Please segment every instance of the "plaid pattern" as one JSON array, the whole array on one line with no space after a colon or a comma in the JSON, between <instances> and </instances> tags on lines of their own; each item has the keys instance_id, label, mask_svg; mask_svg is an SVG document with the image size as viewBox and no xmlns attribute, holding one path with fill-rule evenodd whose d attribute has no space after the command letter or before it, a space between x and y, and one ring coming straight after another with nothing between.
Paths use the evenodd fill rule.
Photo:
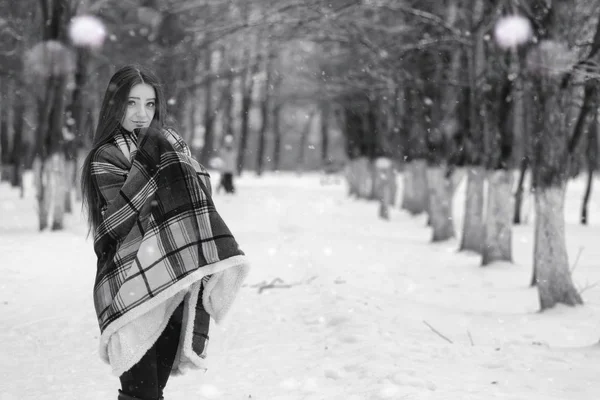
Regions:
<instances>
[{"instance_id":1,"label":"plaid pattern","mask_svg":"<svg viewBox=\"0 0 600 400\"><path fill-rule=\"evenodd\" d=\"M97 273L94 288L94 301L101 332L129 311L146 302L192 273L205 269L202 280L205 285L211 275L211 266L229 258L243 255L235 239L216 210L211 197L210 177L206 170L192 158L188 146L175 132L168 130L161 132L151 128L145 130L135 130L136 139L122 130L115 135L115 142L106 144L98 149L92 160L92 178L99 191L103 205L101 222L94 232L94 249L98 258ZM199 296L197 308L202 310L202 296ZM195 323L202 319L206 320L206 315L197 315ZM204 328L202 334L207 334Z\"/></svg>"}]
</instances>

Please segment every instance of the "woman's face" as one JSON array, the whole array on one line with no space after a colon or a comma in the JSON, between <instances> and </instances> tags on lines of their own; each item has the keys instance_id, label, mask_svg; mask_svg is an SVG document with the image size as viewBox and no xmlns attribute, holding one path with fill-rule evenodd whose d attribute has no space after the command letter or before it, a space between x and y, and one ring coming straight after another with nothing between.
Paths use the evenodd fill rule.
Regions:
<instances>
[{"instance_id":1,"label":"woman's face","mask_svg":"<svg viewBox=\"0 0 600 400\"><path fill-rule=\"evenodd\" d=\"M148 127L154 116L156 108L156 94L153 87L145 83L141 83L132 87L128 96L125 114L121 123L124 129L130 132L134 129Z\"/></svg>"}]
</instances>

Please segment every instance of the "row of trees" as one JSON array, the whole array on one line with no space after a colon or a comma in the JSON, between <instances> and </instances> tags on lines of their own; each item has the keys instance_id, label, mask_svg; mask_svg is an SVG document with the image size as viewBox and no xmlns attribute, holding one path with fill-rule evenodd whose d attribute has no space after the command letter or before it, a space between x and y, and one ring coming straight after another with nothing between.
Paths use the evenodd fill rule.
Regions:
<instances>
[{"instance_id":1,"label":"row of trees","mask_svg":"<svg viewBox=\"0 0 600 400\"><path fill-rule=\"evenodd\" d=\"M289 142L296 146L296 164L302 164L312 129L318 126L321 164L330 162L336 149L330 145L336 126L345 137L345 153L356 182L353 193L369 197L371 170L377 158L393 159L404 169L403 207L413 213L428 212L435 242L455 236L450 210L458 167L467 171L467 204L461 249L482 253L482 264L511 259L511 224L518 216L525 172L531 170L536 212L535 270L533 282L539 286L542 309L558 303L575 304L582 302L569 277L563 217L566 180L586 164L591 172L597 165L597 61L600 38L598 27L598 0L531 1L457 0L332 0L327 2L283 0L141 0L125 2L105 0L0 0L0 5L11 14L0 21L0 81L2 100L0 107L0 153L15 185L25 168L36 167L41 228L61 229L64 206L68 208L78 163L89 142L105 83L118 65L132 61L152 65L165 81L169 109L202 163L209 163L225 134L234 134L238 148L238 169L241 174L250 161L257 173L282 167ZM74 16L95 15L108 32L103 46L84 46L67 33ZM516 15L524 16L532 35L502 46L494 29L500 19ZM512 206L513 171L520 168L516 205ZM488 180L487 210L482 209L484 181ZM300 122L290 123L291 116L304 115Z\"/></svg>"},{"instance_id":2,"label":"row of trees","mask_svg":"<svg viewBox=\"0 0 600 400\"><path fill-rule=\"evenodd\" d=\"M304 166L310 144L308 138L319 114L315 99L318 83L306 76L306 71L318 67L305 56L312 53L315 46L297 38L303 24L320 19L307 14L310 3L300 4L270 0L250 1L235 0L205 1L145 0L126 2L106 0L24 0L15 5L9 0L0 0L0 6L10 14L0 20L0 85L3 89L0 110L0 136L3 177L19 187L24 169L34 168L38 186L40 228L62 229L64 213L70 211L78 169L76 165L88 148L106 82L117 67L126 63L142 63L153 67L165 82L169 112L174 117L173 122L191 145L200 161L208 165L226 134L234 134L238 147L238 169L240 174L250 163L260 175L266 168L277 169ZM76 17L93 16L107 35L100 39L92 26L83 27L75 38L71 29ZM329 158L328 146L323 146L322 160ZM327 138L329 129L325 120L323 131Z\"/></svg>"},{"instance_id":3,"label":"row of trees","mask_svg":"<svg viewBox=\"0 0 600 400\"><path fill-rule=\"evenodd\" d=\"M335 101L343 108L348 151L358 175L371 179L363 166L373 165L368 162L382 156L405 160L402 207L414 214L428 212L434 241L443 241L455 236L452 214L452 200L458 167L467 171L467 192L461 249L481 253L483 266L500 260L511 261L511 228L513 221L519 222L525 172L531 170L536 215L533 284L538 286L542 310L559 303L579 305L582 300L571 279L565 242L564 199L566 182L584 163L588 166L590 178L597 165L598 51L600 44L599 1L543 1L511 2L449 0L409 2L375 2L336 19L335 27L356 38L337 45L340 56L329 60L328 67L335 70L330 87L342 89ZM502 32L494 31L500 20L513 18L518 22L511 27L522 28L513 43L502 44ZM520 169L516 201L512 201L515 169ZM369 189L378 187L376 174L372 186L364 185L363 196L370 196ZM483 209L485 180L488 184L487 210ZM585 204L581 220L587 219Z\"/></svg>"}]
</instances>

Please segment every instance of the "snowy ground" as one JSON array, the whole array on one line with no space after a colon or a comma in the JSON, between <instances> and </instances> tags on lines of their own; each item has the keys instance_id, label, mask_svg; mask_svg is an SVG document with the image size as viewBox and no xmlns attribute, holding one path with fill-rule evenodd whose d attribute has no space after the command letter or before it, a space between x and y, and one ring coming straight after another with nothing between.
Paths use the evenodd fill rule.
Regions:
<instances>
[{"instance_id":1,"label":"snowy ground","mask_svg":"<svg viewBox=\"0 0 600 400\"><path fill-rule=\"evenodd\" d=\"M537 291L528 287L532 261L532 224L514 229L513 246L515 263L480 268L477 255L457 253L458 240L432 245L424 217L413 218L395 208L390 222L378 221L376 204L346 198L344 185L321 186L315 174L296 179L295 175L269 176L259 180L248 174L238 182L239 193L234 197L216 195L215 203L253 263L253 269L226 323L212 329L209 372L172 378L165 392L165 399L290 400L434 399L453 400L483 399L580 400L600 398L600 286L584 290L585 307L562 307L538 314ZM69 218L66 232L38 234L33 193L21 201L16 191L3 184L0 192L0 400L43 399L116 399L118 381L97 356L98 331L91 295L96 263L83 221L77 215ZM569 185L567 205L567 238L571 263L582 252L573 275L577 286L584 287L600 281L600 198L592 198L590 227L576 225L583 184L582 180ZM293 286L259 291L255 285L276 280ZM455 218L460 229L464 187L456 195Z\"/></svg>"}]
</instances>

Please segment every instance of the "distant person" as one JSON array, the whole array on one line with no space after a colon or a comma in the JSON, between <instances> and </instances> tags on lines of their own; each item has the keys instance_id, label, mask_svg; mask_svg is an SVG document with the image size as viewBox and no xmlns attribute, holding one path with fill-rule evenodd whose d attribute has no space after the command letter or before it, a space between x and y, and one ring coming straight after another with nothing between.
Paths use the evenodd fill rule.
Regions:
<instances>
[{"instance_id":1,"label":"distant person","mask_svg":"<svg viewBox=\"0 0 600 400\"><path fill-rule=\"evenodd\" d=\"M151 71L139 66L124 66L111 77L103 100L91 150L84 162L82 176L82 193L89 220L89 226L94 235L94 249L97 256L97 269L93 293L95 307L101 332L99 354L120 380L119 400L161 400L170 375L192 369L205 369L204 361L207 349L210 317L219 322L227 311L248 271L247 262L235 239L215 209L211 196L210 178L204 167L193 159L188 146L174 130L166 126L166 107L161 83ZM96 398L94 394L82 393L81 398Z\"/></svg>"},{"instance_id":2,"label":"distant person","mask_svg":"<svg viewBox=\"0 0 600 400\"><path fill-rule=\"evenodd\" d=\"M224 144L219 154L221 167L220 170L221 173L220 180L217 190L218 193L223 188L226 193L235 193L234 179L234 175L236 171L236 162L237 154L234 147L233 135L227 135L224 139Z\"/></svg>"}]
</instances>

